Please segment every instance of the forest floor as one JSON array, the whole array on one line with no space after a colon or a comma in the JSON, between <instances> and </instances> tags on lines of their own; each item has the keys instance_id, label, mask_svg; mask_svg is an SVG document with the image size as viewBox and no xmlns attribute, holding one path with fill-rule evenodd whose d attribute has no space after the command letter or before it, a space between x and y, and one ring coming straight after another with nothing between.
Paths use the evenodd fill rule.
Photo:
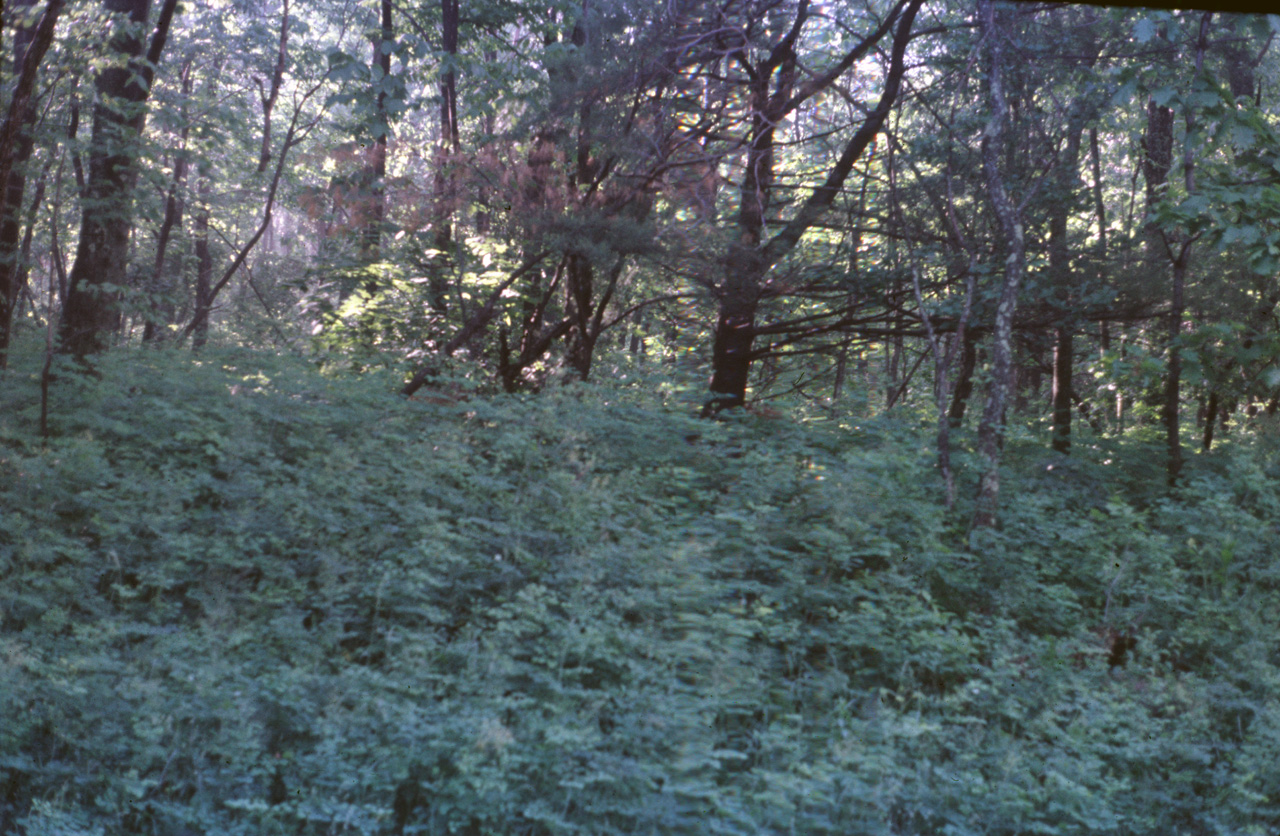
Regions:
<instances>
[{"instance_id":1,"label":"forest floor","mask_svg":"<svg viewBox=\"0 0 1280 836\"><path fill-rule=\"evenodd\" d=\"M119 351L103 357L96 377L62 372L51 388L49 439L39 437L39 358L19 356L0 380L0 834L995 834L1276 834L1280 824L1280 434L1271 424L1238 429L1214 452L1191 457L1182 486L1169 492L1154 431L1076 439L1076 457L1051 456L1041 428L1014 427L1007 446L1000 529L967 535L965 506L942 508L928 422L907 409L870 419L697 421L678 396L665 405L655 379L435 404L398 398L395 372L324 373L302 360L245 350L210 350L196 357L167 351ZM973 483L963 433L956 438L962 497Z\"/></svg>"}]
</instances>

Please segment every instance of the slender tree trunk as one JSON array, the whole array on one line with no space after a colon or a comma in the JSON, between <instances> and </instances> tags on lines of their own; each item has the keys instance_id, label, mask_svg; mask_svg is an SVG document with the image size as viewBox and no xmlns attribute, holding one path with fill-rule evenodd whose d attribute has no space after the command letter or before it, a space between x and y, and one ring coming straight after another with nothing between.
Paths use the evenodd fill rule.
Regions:
<instances>
[{"instance_id":1,"label":"slender tree trunk","mask_svg":"<svg viewBox=\"0 0 1280 836\"><path fill-rule=\"evenodd\" d=\"M1173 267L1171 305L1168 321L1168 354L1162 414L1168 451L1167 478L1170 485L1177 484L1184 461L1180 436L1180 387L1182 364L1182 357L1179 343L1185 309L1184 294L1188 247L1184 246L1180 255L1175 261Z\"/></svg>"},{"instance_id":2,"label":"slender tree trunk","mask_svg":"<svg viewBox=\"0 0 1280 836\"><path fill-rule=\"evenodd\" d=\"M983 169L988 193L1000 225L1006 251L1003 286L996 313L992 349L993 364L992 377L978 435L978 453L982 468L972 524L973 528L993 527L996 523L1000 481L1000 467L1006 403L1012 381L1013 361L1012 333L1019 289L1026 269L1024 230L1020 211L1010 198L1006 188L1000 159L1009 112L1004 90L1004 49L996 23L993 0L980 0L979 7L983 30L989 49L989 81L992 115L982 140Z\"/></svg>"},{"instance_id":3,"label":"slender tree trunk","mask_svg":"<svg viewBox=\"0 0 1280 836\"><path fill-rule=\"evenodd\" d=\"M386 196L385 187L390 119L386 106L386 92L381 83L391 75L391 48L394 36L391 0L381 0L380 28L378 36L372 39L372 65L380 70L378 77L379 86L375 99L375 124L373 142L369 151L365 179L368 189L366 223L362 231L361 258L368 265L381 258L381 239L386 217ZM372 276L366 276L366 286L371 292L377 288Z\"/></svg>"},{"instance_id":4,"label":"slender tree trunk","mask_svg":"<svg viewBox=\"0 0 1280 836\"><path fill-rule=\"evenodd\" d=\"M946 351L942 350L940 337L936 332L924 302L918 266L912 266L913 290L935 362L934 391L937 408L937 420L936 443L939 469L943 477L945 493L945 504L948 509L953 507L955 499L955 486L951 462L949 437L951 426L948 414L949 384L950 367L957 344L963 342L971 310L975 287L975 264L972 260L966 273L966 289L962 312L957 322L955 338L950 343Z\"/></svg>"},{"instance_id":5,"label":"slender tree trunk","mask_svg":"<svg viewBox=\"0 0 1280 836\"><path fill-rule=\"evenodd\" d=\"M568 342L566 359L570 367L574 369L580 380L586 381L589 377L597 335L593 333L591 326L591 315L593 311L593 303L595 271L591 262L586 256L574 254L569 256L566 268L566 317L572 323L566 337Z\"/></svg>"},{"instance_id":6,"label":"slender tree trunk","mask_svg":"<svg viewBox=\"0 0 1280 836\"><path fill-rule=\"evenodd\" d=\"M162 338L161 323L162 314L167 310L167 315L172 317L172 309L168 301L163 302L155 297L171 290L172 282L165 279L165 261L173 230L183 225L184 196L188 163L187 156L187 146L190 128L187 117L187 103L192 91L192 62L188 61L182 68L182 88L183 96L179 150L175 156L173 166L173 177L166 196L164 217L157 235L155 260L150 288L150 309L144 329L143 342L148 343Z\"/></svg>"},{"instance_id":7,"label":"slender tree trunk","mask_svg":"<svg viewBox=\"0 0 1280 836\"><path fill-rule=\"evenodd\" d=\"M277 57L269 87L264 90L260 80L258 81L259 93L262 108L263 124L257 171L260 175L266 172L271 160L272 115L280 94L288 59L289 13L289 0L282 0L281 25L277 48Z\"/></svg>"},{"instance_id":8,"label":"slender tree trunk","mask_svg":"<svg viewBox=\"0 0 1280 836\"><path fill-rule=\"evenodd\" d=\"M209 223L210 219L208 203L209 184L207 179L201 179L198 189L199 207L193 219L194 252L196 259L196 282L194 311L192 320L193 348L198 349L207 344L209 329L209 319L213 300L212 293L212 277L213 265L209 237Z\"/></svg>"},{"instance_id":9,"label":"slender tree trunk","mask_svg":"<svg viewBox=\"0 0 1280 836\"><path fill-rule=\"evenodd\" d=\"M453 249L453 215L456 198L456 175L453 169L455 159L461 150L457 106L457 77L452 62L441 76L440 138L437 148L433 179L435 201L432 238L432 245L435 252L428 278L428 304L438 313L442 314L448 311L448 276L452 263ZM450 60L456 60L459 46L459 0L440 0L442 17L441 29L442 45Z\"/></svg>"},{"instance_id":10,"label":"slender tree trunk","mask_svg":"<svg viewBox=\"0 0 1280 836\"><path fill-rule=\"evenodd\" d=\"M1056 329L1054 350L1053 405L1053 434L1052 447L1056 452L1067 454L1070 450L1071 419L1073 396L1071 380L1073 368L1073 334L1068 326L1064 325Z\"/></svg>"},{"instance_id":11,"label":"slender tree trunk","mask_svg":"<svg viewBox=\"0 0 1280 836\"><path fill-rule=\"evenodd\" d=\"M832 402L835 403L841 399L846 378L849 350L849 345L842 345L837 355L834 379L831 398Z\"/></svg>"},{"instance_id":12,"label":"slender tree trunk","mask_svg":"<svg viewBox=\"0 0 1280 836\"><path fill-rule=\"evenodd\" d=\"M1163 413L1168 451L1167 481L1171 486L1177 483L1184 463L1179 422L1181 393L1180 389L1182 362L1180 341L1185 310L1185 285L1191 246L1198 237L1183 234L1174 242L1178 252L1173 255L1171 301L1168 338L1168 361L1164 398ZM1187 137L1184 141L1183 168L1185 189L1189 196L1196 192L1194 151L1191 144L1195 131L1195 115L1192 105L1188 102L1185 113L1186 131ZM1211 12L1202 14L1196 50L1195 69L1197 79L1202 72Z\"/></svg>"},{"instance_id":13,"label":"slender tree trunk","mask_svg":"<svg viewBox=\"0 0 1280 836\"><path fill-rule=\"evenodd\" d=\"M18 77L4 121L0 126L0 182L4 187L0 199L0 369L6 368L15 309L23 283L20 250L21 226L19 217L25 197L26 177L24 169L32 154L33 143L30 131L36 120L36 109L33 99L38 69L52 41L56 21L63 8L63 0L51 0L39 22L33 27L19 25L14 42L14 63ZM35 0L22 0L19 10L25 10L34 5Z\"/></svg>"},{"instance_id":14,"label":"slender tree trunk","mask_svg":"<svg viewBox=\"0 0 1280 836\"><path fill-rule=\"evenodd\" d=\"M592 327L596 278L594 265L589 257L581 253L570 253L567 258L565 273L565 315L570 324L566 336L566 361L577 373L580 380L586 381L589 377L596 342L599 336ZM595 179L593 146L592 107L590 101L584 99L577 107L575 170L568 184L570 199L579 211L590 211L589 205ZM574 27L572 41L578 49L589 49L596 45L588 42L587 28L580 24Z\"/></svg>"},{"instance_id":15,"label":"slender tree trunk","mask_svg":"<svg viewBox=\"0 0 1280 836\"><path fill-rule=\"evenodd\" d=\"M1218 419L1219 407L1219 393L1215 390L1209 392L1208 401L1205 410L1202 444L1202 449L1207 452L1211 449L1214 438L1215 425Z\"/></svg>"},{"instance_id":16,"label":"slender tree trunk","mask_svg":"<svg viewBox=\"0 0 1280 836\"><path fill-rule=\"evenodd\" d=\"M1090 160L1092 175L1092 194L1098 233L1098 241L1096 260L1099 270L1104 269L1108 255L1108 224L1103 192L1103 183L1097 130L1094 126L1089 132L1090 140ZM1105 356L1111 349L1111 335L1110 322L1104 318L1100 323L1100 331L1099 346L1101 355Z\"/></svg>"},{"instance_id":17,"label":"slender tree trunk","mask_svg":"<svg viewBox=\"0 0 1280 836\"><path fill-rule=\"evenodd\" d=\"M300 97L289 127L281 143L265 199L262 217L256 230L245 243L241 245L216 282L211 285L203 296L199 293L194 317L180 333L177 339L180 343L194 332L208 328L208 317L214 300L240 269L271 224L277 196L289 152L299 141L299 122L305 102L321 88L321 84L316 84ZM205 241L207 241L208 216L205 210L208 202L204 202L200 218L203 220ZM317 123L311 122L311 128Z\"/></svg>"},{"instance_id":18,"label":"slender tree trunk","mask_svg":"<svg viewBox=\"0 0 1280 836\"><path fill-rule=\"evenodd\" d=\"M1116 429L1117 433L1123 433L1125 426L1125 396L1123 388L1117 387L1115 399L1115 413ZM1122 333L1120 339L1119 355L1122 361L1127 357L1127 336Z\"/></svg>"},{"instance_id":19,"label":"slender tree trunk","mask_svg":"<svg viewBox=\"0 0 1280 836\"><path fill-rule=\"evenodd\" d=\"M52 165L52 158L46 162L38 179L32 196L29 202L21 241L18 252L19 268L15 279L20 291L20 302L23 295L31 304L34 311L36 304L36 298L29 284L31 265L30 254L39 212L43 206L49 171ZM20 304L16 306L15 317L22 315L22 308Z\"/></svg>"},{"instance_id":20,"label":"slender tree trunk","mask_svg":"<svg viewBox=\"0 0 1280 836\"><path fill-rule=\"evenodd\" d=\"M1071 198L1076 178L1082 131L1072 125L1065 150L1055 172L1058 188L1057 198L1054 202L1049 223L1049 269L1060 306L1060 322L1055 333L1053 356L1052 409L1052 449L1063 454L1069 454L1073 400L1072 375L1074 363L1073 338L1075 319L1069 244L1067 239L1069 209L1074 202Z\"/></svg>"},{"instance_id":21,"label":"slender tree trunk","mask_svg":"<svg viewBox=\"0 0 1280 836\"><path fill-rule=\"evenodd\" d=\"M885 345L886 357L886 369L885 406L886 410L891 409L898 397L900 386L900 378L903 362L903 340L901 333L903 326L903 318L901 312L894 313L893 324L893 334Z\"/></svg>"}]
</instances>

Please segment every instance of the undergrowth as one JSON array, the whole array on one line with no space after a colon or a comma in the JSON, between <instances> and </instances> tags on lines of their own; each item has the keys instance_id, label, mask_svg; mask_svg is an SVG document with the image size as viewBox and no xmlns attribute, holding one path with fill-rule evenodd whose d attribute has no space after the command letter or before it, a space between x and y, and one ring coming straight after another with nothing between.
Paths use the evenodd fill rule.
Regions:
<instances>
[{"instance_id":1,"label":"undergrowth","mask_svg":"<svg viewBox=\"0 0 1280 836\"><path fill-rule=\"evenodd\" d=\"M1036 438L1010 439L1001 529L972 538L939 504L928 427L877 421L697 420L637 386L554 388L536 397L490 396L444 405L401 400L393 373L321 374L297 360L249 351L209 351L194 360L165 352L120 352L103 359L96 377L63 370L54 385L49 440L39 438L36 365L11 369L0 388L0 834L890 834L1275 834L1280 823L1280 695L1277 444L1260 433L1190 462L1185 486L1171 495L1151 467L1158 450L1139 438L1097 440L1073 458L1050 457Z\"/></svg>"}]
</instances>

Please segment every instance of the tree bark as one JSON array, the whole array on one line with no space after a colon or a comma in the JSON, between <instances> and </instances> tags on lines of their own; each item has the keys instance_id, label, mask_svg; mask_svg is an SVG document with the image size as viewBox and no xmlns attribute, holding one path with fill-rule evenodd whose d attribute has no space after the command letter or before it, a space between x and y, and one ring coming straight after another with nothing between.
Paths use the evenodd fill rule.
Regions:
<instances>
[{"instance_id":1,"label":"tree bark","mask_svg":"<svg viewBox=\"0 0 1280 836\"><path fill-rule=\"evenodd\" d=\"M196 282L194 312L192 320L193 348L198 349L207 344L209 328L209 317L213 301L212 292L212 273L213 265L209 239L209 223L210 219L208 206L209 184L207 179L202 179L198 188L200 206L193 219L194 252L196 257Z\"/></svg>"},{"instance_id":2,"label":"tree bark","mask_svg":"<svg viewBox=\"0 0 1280 836\"><path fill-rule=\"evenodd\" d=\"M973 377L977 364L977 333L972 329L968 329L963 337L961 351L961 361L948 414L948 420L952 430L962 426L968 400L972 393L973 385Z\"/></svg>"},{"instance_id":3,"label":"tree bark","mask_svg":"<svg viewBox=\"0 0 1280 836\"><path fill-rule=\"evenodd\" d=\"M982 139L983 170L988 193L1000 226L1006 251L1003 284L995 319L992 348L993 366L992 377L978 435L978 453L982 468L971 528L993 527L996 523L1000 483L1000 466L1004 426L1004 414L1013 371L1012 327L1020 287L1026 268L1024 231L1020 209L1010 198L1006 188L1000 160L1009 111L1004 89L1004 50L1001 33L997 27L993 0L979 0L982 29L989 53L989 81L992 115Z\"/></svg>"},{"instance_id":4,"label":"tree bark","mask_svg":"<svg viewBox=\"0 0 1280 836\"><path fill-rule=\"evenodd\" d=\"M380 28L378 37L372 38L372 65L381 71L377 77L378 87L375 99L375 123L373 140L369 153L364 179L368 189L367 199L369 204L361 241L361 258L367 264L377 261L381 255L381 241L386 215L386 192L385 187L390 119L386 105L385 81L390 77L391 65L390 49L393 43L394 35L391 0L380 0ZM376 281L368 274L365 285L371 292L376 289Z\"/></svg>"},{"instance_id":5,"label":"tree bark","mask_svg":"<svg viewBox=\"0 0 1280 836\"><path fill-rule=\"evenodd\" d=\"M257 172L261 174L267 171L271 158L272 115L281 90L288 59L289 9L289 0L282 0L281 25L277 49L277 57L269 87L264 90L261 81L258 79L259 93L263 115L263 125Z\"/></svg>"},{"instance_id":6,"label":"tree bark","mask_svg":"<svg viewBox=\"0 0 1280 836\"><path fill-rule=\"evenodd\" d=\"M1082 136L1082 126L1070 125L1066 148L1055 172L1058 187L1049 220L1049 269L1060 308L1056 315L1061 319L1055 333L1053 356L1052 407L1052 447L1057 453L1069 454L1073 403L1072 374L1074 363L1074 305L1068 233L1068 215L1071 207Z\"/></svg>"},{"instance_id":7,"label":"tree bark","mask_svg":"<svg viewBox=\"0 0 1280 836\"><path fill-rule=\"evenodd\" d=\"M435 251L428 276L428 304L436 313L445 314L448 309L448 273L452 263L453 245L453 212L456 194L456 178L452 162L460 152L460 135L457 110L457 77L451 62L441 75L440 136L434 165L433 186L435 204L432 237L432 246ZM442 23L441 28L442 47L452 62L457 57L459 40L459 0L441 0Z\"/></svg>"},{"instance_id":8,"label":"tree bark","mask_svg":"<svg viewBox=\"0 0 1280 836\"><path fill-rule=\"evenodd\" d=\"M1058 327L1055 334L1053 392L1052 391L1053 427L1052 447L1056 453L1066 454L1070 452L1071 419L1073 398L1073 392L1071 380L1074 362L1073 352L1074 344L1073 335L1069 326L1064 324Z\"/></svg>"},{"instance_id":9,"label":"tree bark","mask_svg":"<svg viewBox=\"0 0 1280 836\"><path fill-rule=\"evenodd\" d=\"M724 259L725 277L717 292L720 306L713 344L711 394L703 409L703 416L713 416L721 410L744 405L753 357L756 315L768 270L794 249L802 236L829 208L852 169L881 128L896 98L905 72L904 54L921 0L900 0L884 23L850 52L830 72L797 85L799 69L794 46L810 9L802 0L793 26L764 59L749 67L752 125L745 170L738 197L737 231ZM806 199L794 216L767 244L763 244L764 223L773 185L774 133L777 125L807 99L831 85L849 67L895 26L890 65L880 100L845 147L823 184ZM733 57L747 65L745 52ZM776 82L771 94L769 83Z\"/></svg>"},{"instance_id":10,"label":"tree bark","mask_svg":"<svg viewBox=\"0 0 1280 836\"><path fill-rule=\"evenodd\" d=\"M955 499L955 489L950 452L950 433L951 425L948 414L949 384L949 373L957 343L963 343L972 307L972 302L975 290L975 263L971 260L966 275L965 297L961 314L957 322L955 337L949 344L946 352L942 350L940 336L936 333L924 302L918 265L912 267L913 290L935 363L934 390L937 413L936 443L939 469L943 477L945 493L945 506L949 509L953 507Z\"/></svg>"},{"instance_id":11,"label":"tree bark","mask_svg":"<svg viewBox=\"0 0 1280 836\"><path fill-rule=\"evenodd\" d=\"M85 203L76 257L69 277L60 334L62 349L80 357L104 350L106 334L115 328L120 316L118 304L121 290L127 285L127 257L132 225L131 196L137 177L135 158L138 138L145 124L145 104L150 94L155 65L159 62L178 0L164 0L145 59L142 39L135 35L136 27L122 24L113 33L108 50L124 58L123 66L113 65L100 71L95 82L96 92ZM131 24L142 25L148 18L149 0L103 0L106 11L124 15Z\"/></svg>"},{"instance_id":12,"label":"tree bark","mask_svg":"<svg viewBox=\"0 0 1280 836\"><path fill-rule=\"evenodd\" d=\"M1199 235L1178 234L1173 242L1166 243L1172 259L1172 277L1171 300L1168 328L1168 360L1164 395L1163 414L1168 452L1167 479L1170 486L1177 485L1184 462L1180 433L1180 389L1182 361L1180 340L1185 309L1185 286L1191 246ZM1186 134L1183 153L1183 169L1185 190L1189 197L1196 192L1194 152L1190 141L1195 131L1195 115L1193 107L1188 102L1185 112ZM1206 11L1201 18L1195 56L1196 79L1202 73L1209 26L1213 14Z\"/></svg>"},{"instance_id":13,"label":"tree bark","mask_svg":"<svg viewBox=\"0 0 1280 836\"><path fill-rule=\"evenodd\" d=\"M0 184L5 185L0 200L0 369L6 368L15 308L22 285L22 270L19 247L21 228L19 217L24 199L26 184L25 166L32 156L33 144L30 132L37 115L33 98L38 70L51 43L57 19L63 8L63 0L50 0L42 17L34 27L19 26L14 43L14 61L18 76L5 120L0 126ZM25 0L19 8L34 6L34 0Z\"/></svg>"}]
</instances>

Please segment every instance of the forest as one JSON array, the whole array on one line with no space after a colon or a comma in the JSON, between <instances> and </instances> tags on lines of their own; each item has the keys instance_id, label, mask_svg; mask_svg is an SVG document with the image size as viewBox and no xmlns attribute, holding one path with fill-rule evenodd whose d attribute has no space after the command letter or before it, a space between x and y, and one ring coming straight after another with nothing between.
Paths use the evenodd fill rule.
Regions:
<instances>
[{"instance_id":1,"label":"forest","mask_svg":"<svg viewBox=\"0 0 1280 836\"><path fill-rule=\"evenodd\" d=\"M1272 836L1280 831L1280 36L1280 15L1000 0L8 0L0 19L0 836L442 835Z\"/></svg>"}]
</instances>

